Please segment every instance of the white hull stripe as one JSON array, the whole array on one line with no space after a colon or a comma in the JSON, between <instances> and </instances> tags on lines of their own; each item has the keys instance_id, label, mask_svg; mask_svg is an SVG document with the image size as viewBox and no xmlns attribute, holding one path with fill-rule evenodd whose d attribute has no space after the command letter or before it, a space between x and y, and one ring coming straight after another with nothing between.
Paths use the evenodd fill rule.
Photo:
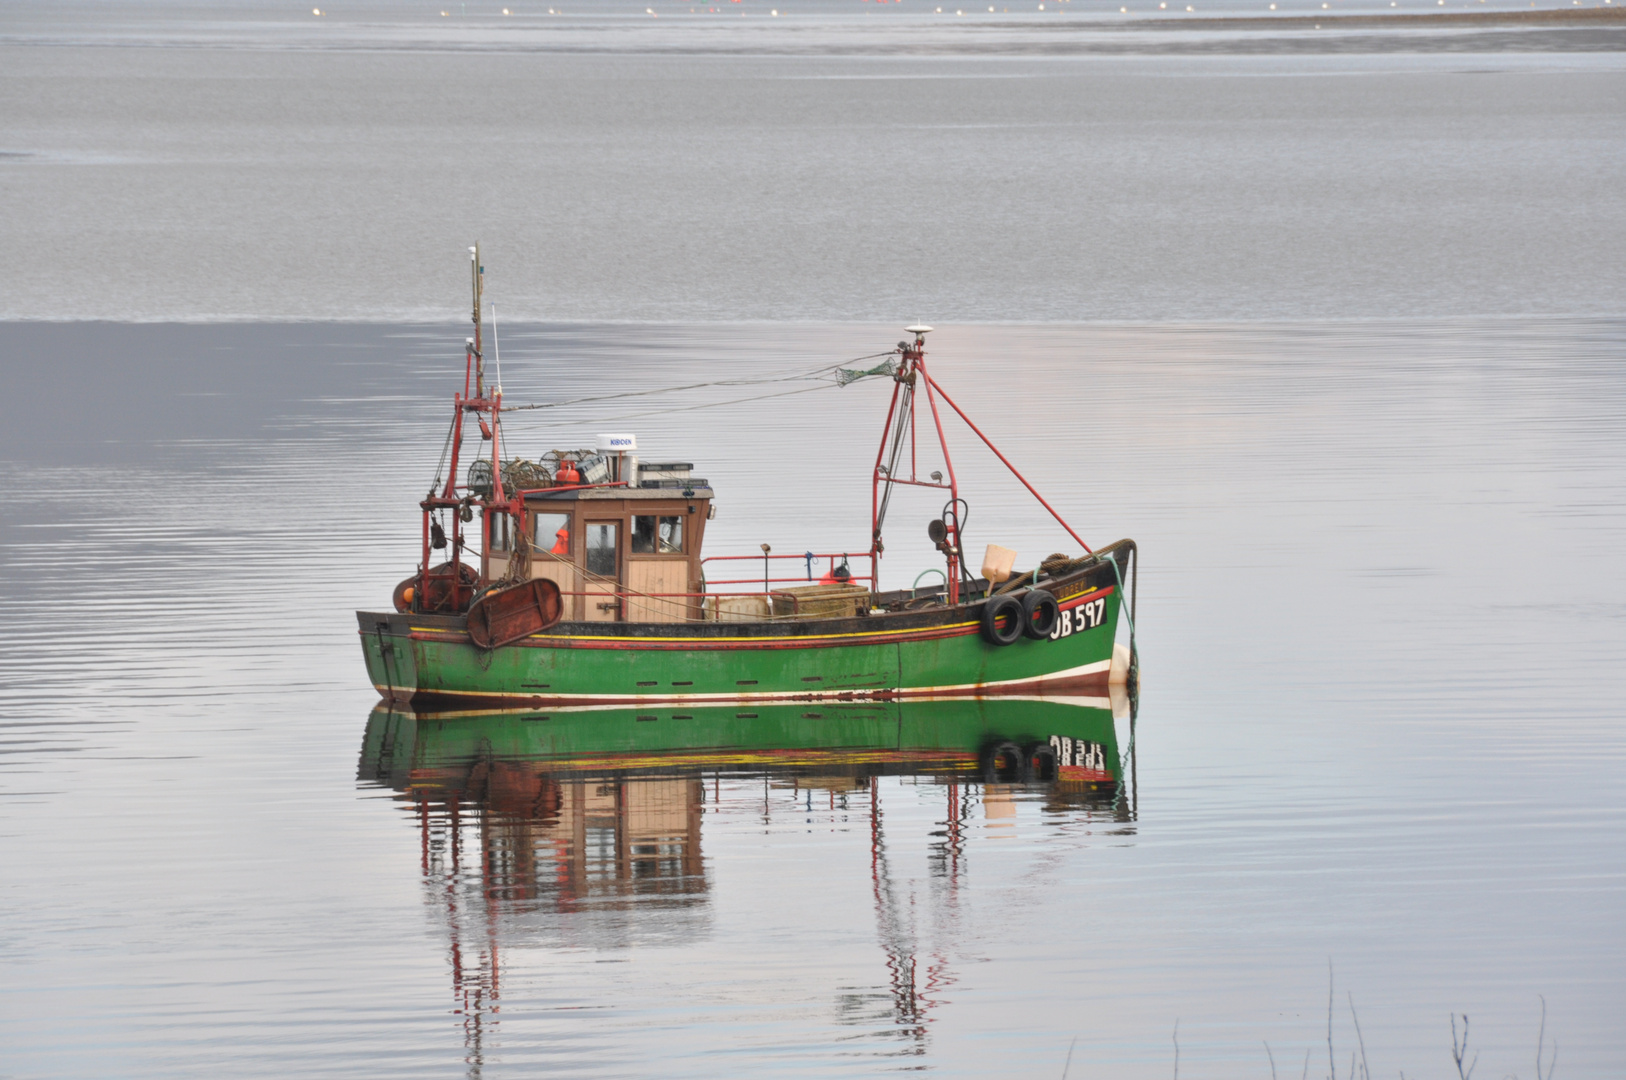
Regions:
<instances>
[{"instance_id":1,"label":"white hull stripe","mask_svg":"<svg viewBox=\"0 0 1626 1080\"><path fill-rule=\"evenodd\" d=\"M809 702L885 700L902 697L909 698L961 697L1018 687L1039 690L1046 684L1073 680L1110 672L1111 660L1107 659L1056 672L1022 678L982 683L968 683L906 688L730 693L635 695L540 693L474 690L432 690L423 692L440 696L503 699L528 698L553 702L578 703L608 709L637 707L647 704L691 704L757 701ZM375 684L381 695L390 696L395 687ZM402 690L420 690L402 686Z\"/></svg>"},{"instance_id":2,"label":"white hull stripe","mask_svg":"<svg viewBox=\"0 0 1626 1080\"><path fill-rule=\"evenodd\" d=\"M1106 710L1112 706L1108 697L1090 697L1074 695L1009 694L1000 696L1000 701L1030 701L1074 707ZM503 715L521 715L537 712L533 707L510 707L506 708L436 711L400 710L421 719L449 719ZM547 711L554 714L586 714L643 707L624 704L580 704L549 707ZM963 701L967 695L945 695L938 698L926 697L911 697L908 702L915 703L937 700ZM867 701L822 702L821 704L885 706L895 702Z\"/></svg>"}]
</instances>

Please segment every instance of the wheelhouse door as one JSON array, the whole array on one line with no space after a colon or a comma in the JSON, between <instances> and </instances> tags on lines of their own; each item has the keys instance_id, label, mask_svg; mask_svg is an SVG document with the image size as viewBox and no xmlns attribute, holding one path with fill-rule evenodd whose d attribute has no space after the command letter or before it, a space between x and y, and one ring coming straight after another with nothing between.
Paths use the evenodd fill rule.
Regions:
<instances>
[{"instance_id":1,"label":"wheelhouse door","mask_svg":"<svg viewBox=\"0 0 1626 1080\"><path fill-rule=\"evenodd\" d=\"M619 621L623 616L621 601L621 523L617 521L589 521L585 522L583 539L585 544L584 619L588 621Z\"/></svg>"}]
</instances>

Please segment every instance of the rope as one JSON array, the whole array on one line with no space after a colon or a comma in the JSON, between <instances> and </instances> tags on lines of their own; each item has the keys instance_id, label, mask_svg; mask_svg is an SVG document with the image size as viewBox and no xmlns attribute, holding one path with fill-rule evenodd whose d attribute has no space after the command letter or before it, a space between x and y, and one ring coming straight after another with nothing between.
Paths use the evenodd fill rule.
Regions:
<instances>
[{"instance_id":1,"label":"rope","mask_svg":"<svg viewBox=\"0 0 1626 1080\"><path fill-rule=\"evenodd\" d=\"M1121 601L1124 594L1124 584L1115 552L1108 551L1103 556L1112 564L1120 598L1120 611L1124 616L1129 628L1130 635L1131 669L1138 669L1138 653L1136 641L1136 634L1132 606L1126 609Z\"/></svg>"},{"instance_id":2,"label":"rope","mask_svg":"<svg viewBox=\"0 0 1626 1080\"><path fill-rule=\"evenodd\" d=\"M799 389L718 402L704 403L692 406L668 408L633 414L625 414L578 419L577 423L598 423L621 420L635 419L653 416L663 416L676 413L708 409L802 394L827 389L827 384Z\"/></svg>"},{"instance_id":3,"label":"rope","mask_svg":"<svg viewBox=\"0 0 1626 1080\"><path fill-rule=\"evenodd\" d=\"M429 494L432 498L441 485L441 472L446 462L456 424L457 417L454 413L453 421L449 424L440 457L435 470L435 477L432 483Z\"/></svg>"},{"instance_id":4,"label":"rope","mask_svg":"<svg viewBox=\"0 0 1626 1080\"><path fill-rule=\"evenodd\" d=\"M811 379L835 373L837 385L847 385L841 379L842 364L833 364L797 374L768 376L756 378L718 380L682 385L583 397L557 402L504 406L503 412L559 408L580 404L639 397L718 386L741 386ZM891 355L891 351L856 358L842 362L849 364ZM872 372L865 372L858 376L884 373L877 369Z\"/></svg>"}]
</instances>

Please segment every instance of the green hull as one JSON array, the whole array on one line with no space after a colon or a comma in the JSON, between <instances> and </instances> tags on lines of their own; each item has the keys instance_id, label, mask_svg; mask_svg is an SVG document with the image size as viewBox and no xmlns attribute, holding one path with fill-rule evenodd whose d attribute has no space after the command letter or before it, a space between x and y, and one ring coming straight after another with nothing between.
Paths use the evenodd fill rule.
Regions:
<instances>
[{"instance_id":1,"label":"green hull","mask_svg":"<svg viewBox=\"0 0 1626 1080\"><path fill-rule=\"evenodd\" d=\"M614 775L731 770L869 775L878 773L949 774L1001 779L1048 779L1100 785L1117 783L1121 768L1112 710L1051 700L1006 697L915 700L645 708L568 707L546 711L417 713L380 705L369 719L361 757L361 778L400 789L447 786L481 762L523 763L536 772L549 774ZM1035 776L1033 750L1049 747L1052 755ZM1015 767L1027 774L1000 778L993 774Z\"/></svg>"},{"instance_id":2,"label":"green hull","mask_svg":"<svg viewBox=\"0 0 1626 1080\"><path fill-rule=\"evenodd\" d=\"M502 649L482 650L471 643L461 617L358 612L360 636L371 681L386 700L416 705L545 706L577 704L698 703L723 700L859 700L914 696L1092 693L1104 699L1112 674L1121 592L1114 586L1081 579L1073 596L1061 591L1062 620L1052 637L1000 645L987 641L979 628L983 603L855 618L748 623L655 624L563 623Z\"/></svg>"}]
</instances>

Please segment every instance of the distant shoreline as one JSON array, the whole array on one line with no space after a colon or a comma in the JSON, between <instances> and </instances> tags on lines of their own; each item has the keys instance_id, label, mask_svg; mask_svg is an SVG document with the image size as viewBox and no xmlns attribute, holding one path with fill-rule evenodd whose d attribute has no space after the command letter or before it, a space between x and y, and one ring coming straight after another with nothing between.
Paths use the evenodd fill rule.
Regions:
<instances>
[{"instance_id":1,"label":"distant shoreline","mask_svg":"<svg viewBox=\"0 0 1626 1080\"><path fill-rule=\"evenodd\" d=\"M1626 3L1619 6L1577 7L1520 11L1471 11L1366 15L1333 15L1231 16L1196 18L1167 17L1137 19L1128 24L1137 29L1151 27L1189 29L1249 30L1293 28L1374 28L1404 26L1428 27L1461 26L1578 25L1592 26L1616 24L1626 26Z\"/></svg>"}]
</instances>

